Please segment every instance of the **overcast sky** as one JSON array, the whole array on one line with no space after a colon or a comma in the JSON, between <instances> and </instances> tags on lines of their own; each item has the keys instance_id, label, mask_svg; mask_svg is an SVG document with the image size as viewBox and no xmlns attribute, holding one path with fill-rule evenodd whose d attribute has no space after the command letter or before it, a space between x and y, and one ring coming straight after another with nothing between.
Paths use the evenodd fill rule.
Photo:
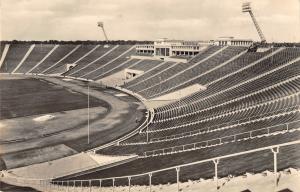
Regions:
<instances>
[{"instance_id":1,"label":"overcast sky","mask_svg":"<svg viewBox=\"0 0 300 192\"><path fill-rule=\"evenodd\" d=\"M109 38L115 40L119 39L154 40L158 38L165 37L172 39L197 40L205 40L214 39L221 36L233 36L237 38L250 38L254 40L259 40L258 36L249 15L241 13L241 4L245 1L241 0L0 0L1 9L0 14L1 39L6 40L47 40L51 39L64 40L103 40L104 36L96 25L96 21L103 21ZM300 0L252 0L252 6L256 17L268 41L300 41Z\"/></svg>"}]
</instances>

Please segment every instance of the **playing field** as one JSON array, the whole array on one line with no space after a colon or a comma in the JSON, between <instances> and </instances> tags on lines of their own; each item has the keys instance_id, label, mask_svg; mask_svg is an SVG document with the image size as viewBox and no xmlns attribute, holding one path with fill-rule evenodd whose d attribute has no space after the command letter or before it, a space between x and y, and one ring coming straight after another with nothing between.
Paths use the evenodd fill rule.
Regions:
<instances>
[{"instance_id":1,"label":"playing field","mask_svg":"<svg viewBox=\"0 0 300 192\"><path fill-rule=\"evenodd\" d=\"M86 95L65 88L59 85L54 84L44 80L31 78L26 79L0 79L0 102L1 106L0 115L0 119L6 119L11 118L28 116L40 114L54 113L55 112L72 110L76 109L87 108L88 103L88 99ZM98 99L90 98L90 107L102 106L103 107L108 107L107 103Z\"/></svg>"},{"instance_id":2,"label":"playing field","mask_svg":"<svg viewBox=\"0 0 300 192\"><path fill-rule=\"evenodd\" d=\"M133 130L143 122L144 107L140 108L141 104L134 98L128 95L120 95L119 91L115 90L98 87L90 84L88 89L86 82L66 79L45 78L39 77L36 78L20 76L2 76L0 79L1 112L0 123L0 169L14 168L52 160L67 156L96 147L111 141ZM90 143L87 142L88 118L89 123ZM88 105L88 91L90 96L89 110L87 109Z\"/></svg>"}]
</instances>

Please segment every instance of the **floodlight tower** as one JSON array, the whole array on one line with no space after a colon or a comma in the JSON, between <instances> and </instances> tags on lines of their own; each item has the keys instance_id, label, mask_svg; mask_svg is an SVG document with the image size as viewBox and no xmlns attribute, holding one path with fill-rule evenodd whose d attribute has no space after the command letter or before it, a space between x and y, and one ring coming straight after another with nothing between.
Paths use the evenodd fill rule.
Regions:
<instances>
[{"instance_id":1,"label":"floodlight tower","mask_svg":"<svg viewBox=\"0 0 300 192\"><path fill-rule=\"evenodd\" d=\"M262 31L259 26L257 21L252 11L251 7L250 2L245 2L244 4L243 2L242 8L242 12L244 13L248 12L250 15L255 26L260 38L262 43L265 43L266 41L266 40L263 33L262 32Z\"/></svg>"},{"instance_id":2,"label":"floodlight tower","mask_svg":"<svg viewBox=\"0 0 300 192\"><path fill-rule=\"evenodd\" d=\"M108 43L108 39L105 31L103 22L99 22L97 23L98 27L100 27L101 28L105 37L105 39Z\"/></svg>"}]
</instances>

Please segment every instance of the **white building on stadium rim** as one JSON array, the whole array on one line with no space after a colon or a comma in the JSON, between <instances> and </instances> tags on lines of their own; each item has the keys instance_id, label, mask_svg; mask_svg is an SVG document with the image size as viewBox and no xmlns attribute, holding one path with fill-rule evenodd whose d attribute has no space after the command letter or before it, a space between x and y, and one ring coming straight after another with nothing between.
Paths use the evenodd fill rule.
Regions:
<instances>
[{"instance_id":1,"label":"white building on stadium rim","mask_svg":"<svg viewBox=\"0 0 300 192\"><path fill-rule=\"evenodd\" d=\"M174 40L170 40L166 38L162 38L157 40L152 44L137 45L135 46L136 50L136 55L131 56L131 58L151 60L160 60L187 63L189 59L193 57L206 48L211 45L222 46L243 46L248 47L252 45L253 41L250 39L234 39L234 37L220 37L216 40L202 41L194 41ZM125 73L125 79L131 79L131 78L144 73L144 71L134 70L130 69L126 69L124 73Z\"/></svg>"},{"instance_id":2,"label":"white building on stadium rim","mask_svg":"<svg viewBox=\"0 0 300 192\"><path fill-rule=\"evenodd\" d=\"M137 55L146 56L152 56L157 57L163 59L167 57L172 57L176 58L185 57L192 57L196 55L203 49L209 45L228 46L247 46L247 47L253 44L253 41L250 39L234 39L234 37L221 37L216 40L204 41L194 41L174 40L170 40L166 38L162 38L157 40L152 44L138 45L136 45L136 53Z\"/></svg>"}]
</instances>

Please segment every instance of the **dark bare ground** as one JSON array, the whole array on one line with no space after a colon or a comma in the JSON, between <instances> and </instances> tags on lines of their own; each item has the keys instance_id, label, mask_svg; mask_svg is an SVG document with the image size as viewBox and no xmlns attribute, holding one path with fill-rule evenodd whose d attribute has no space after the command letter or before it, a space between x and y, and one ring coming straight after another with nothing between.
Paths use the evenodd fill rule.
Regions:
<instances>
[{"instance_id":1,"label":"dark bare ground","mask_svg":"<svg viewBox=\"0 0 300 192\"><path fill-rule=\"evenodd\" d=\"M20 187L12 185L7 184L0 181L0 190L4 192L38 192L37 190L32 188L26 187Z\"/></svg>"}]
</instances>

